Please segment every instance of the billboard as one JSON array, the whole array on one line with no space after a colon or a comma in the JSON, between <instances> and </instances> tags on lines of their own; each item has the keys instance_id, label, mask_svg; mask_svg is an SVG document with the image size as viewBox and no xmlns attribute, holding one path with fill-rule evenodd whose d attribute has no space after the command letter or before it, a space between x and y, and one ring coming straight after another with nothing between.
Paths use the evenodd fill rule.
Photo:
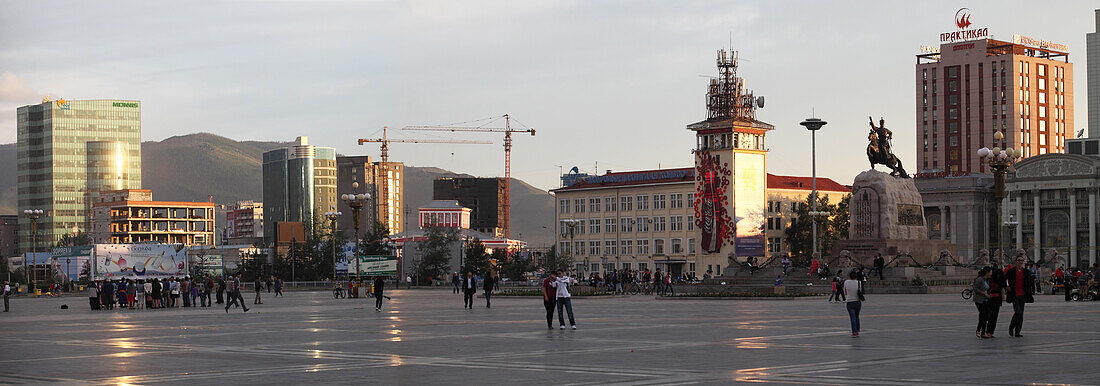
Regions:
<instances>
[{"instance_id":1,"label":"billboard","mask_svg":"<svg viewBox=\"0 0 1100 386\"><path fill-rule=\"evenodd\" d=\"M52 250L53 257L56 258L61 268L71 280L78 280L81 272L85 264L89 264L89 269L92 254L93 246L54 247Z\"/></svg>"},{"instance_id":2,"label":"billboard","mask_svg":"<svg viewBox=\"0 0 1100 386\"><path fill-rule=\"evenodd\" d=\"M386 256L368 255L366 256L359 256L359 273L363 275L396 275L397 269L397 260L396 256ZM353 269L356 267L349 267Z\"/></svg>"},{"instance_id":3,"label":"billboard","mask_svg":"<svg viewBox=\"0 0 1100 386\"><path fill-rule=\"evenodd\" d=\"M182 277L188 274L188 268L186 250L183 245L169 244L99 244L95 246L93 273L96 279L112 279L129 278L133 279L150 278Z\"/></svg>"},{"instance_id":4,"label":"billboard","mask_svg":"<svg viewBox=\"0 0 1100 386\"><path fill-rule=\"evenodd\" d=\"M746 153L736 152L734 156L735 176L735 214L736 224L735 255L740 256L763 256L765 247L764 226L764 210L766 199L766 179L764 154Z\"/></svg>"}]
</instances>

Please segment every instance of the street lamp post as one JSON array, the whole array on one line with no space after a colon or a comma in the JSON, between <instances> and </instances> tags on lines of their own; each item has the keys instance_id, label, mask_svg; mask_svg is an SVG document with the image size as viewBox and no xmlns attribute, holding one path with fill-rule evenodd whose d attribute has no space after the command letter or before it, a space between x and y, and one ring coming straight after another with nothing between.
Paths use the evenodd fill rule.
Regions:
<instances>
[{"instance_id":1,"label":"street lamp post","mask_svg":"<svg viewBox=\"0 0 1100 386\"><path fill-rule=\"evenodd\" d=\"M36 242L37 226L38 219L43 215L44 211L40 209L29 209L24 211L24 215L31 220L32 255L35 260L37 259L37 244ZM31 269L30 265L27 264L26 254L24 254L24 264L25 272L31 279L31 286L28 292L32 293L36 287L36 282L37 276L35 271Z\"/></svg>"},{"instance_id":2,"label":"street lamp post","mask_svg":"<svg viewBox=\"0 0 1100 386\"><path fill-rule=\"evenodd\" d=\"M359 245L360 213L363 207L372 196L366 193L350 193L352 194L344 194L340 196L343 202L352 208L354 231L355 229L355 245L354 254L356 265L356 281L360 279L359 275L360 271L360 260L358 251ZM358 182L353 182L352 187L357 192L359 186Z\"/></svg>"},{"instance_id":3,"label":"street lamp post","mask_svg":"<svg viewBox=\"0 0 1100 386\"><path fill-rule=\"evenodd\" d=\"M568 255L571 261L574 254L573 250L575 247L574 239L575 229L579 224L580 221L576 219L568 219L562 221L568 229L568 235L570 240L569 249L569 253Z\"/></svg>"},{"instance_id":4,"label":"street lamp post","mask_svg":"<svg viewBox=\"0 0 1100 386\"><path fill-rule=\"evenodd\" d=\"M813 253L816 257L818 253L817 220L817 207L816 170L816 132L828 123L818 118L809 118L799 124L805 126L811 133L811 153L812 175L812 191L811 195L812 205L812 212L815 215L811 215L812 223Z\"/></svg>"},{"instance_id":5,"label":"street lamp post","mask_svg":"<svg viewBox=\"0 0 1100 386\"><path fill-rule=\"evenodd\" d=\"M336 255L336 237L337 221L339 217L342 213L338 211L332 211L324 213L325 217L331 221L331 234L333 266L333 282L335 283L337 277L336 262L337 262Z\"/></svg>"},{"instance_id":6,"label":"street lamp post","mask_svg":"<svg viewBox=\"0 0 1100 386\"><path fill-rule=\"evenodd\" d=\"M1001 131L994 132L994 147L990 149L986 147L977 150L977 154L981 160L987 162L994 175L994 205L996 209L996 219L995 223L998 227L997 236L1001 255L1000 259L1002 264L1004 263L1004 257L1003 232L1000 227L1009 224L1003 222L1002 203L1005 196L1005 176L1009 167L1013 165L1016 160L1020 158L1021 152L1010 147L1003 149L995 144L1000 141L1003 146L1004 142L1004 135Z\"/></svg>"}]
</instances>

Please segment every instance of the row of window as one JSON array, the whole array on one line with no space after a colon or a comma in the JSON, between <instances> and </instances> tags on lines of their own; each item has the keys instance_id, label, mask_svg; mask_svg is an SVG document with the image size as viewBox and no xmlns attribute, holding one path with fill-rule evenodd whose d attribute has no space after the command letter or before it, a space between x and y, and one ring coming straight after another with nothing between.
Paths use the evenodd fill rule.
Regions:
<instances>
[{"instance_id":1,"label":"row of window","mask_svg":"<svg viewBox=\"0 0 1100 386\"><path fill-rule=\"evenodd\" d=\"M572 220L560 220L559 225L559 233L563 236L591 233L590 234L624 232L644 232L685 231L695 230L694 215L674 215L667 217L663 216L647 217L643 216L631 218L627 217L621 218L612 217L602 219L596 218Z\"/></svg>"},{"instance_id":2,"label":"row of window","mask_svg":"<svg viewBox=\"0 0 1100 386\"><path fill-rule=\"evenodd\" d=\"M559 250L563 253L571 255L625 255L650 255L650 239L623 239L621 240L580 240L572 242L564 241L559 241ZM652 239L652 251L654 255L665 255L666 253L675 255L684 254L696 254L695 238L686 238L686 247L683 238L672 238L667 240L667 252L665 238Z\"/></svg>"},{"instance_id":3,"label":"row of window","mask_svg":"<svg viewBox=\"0 0 1100 386\"><path fill-rule=\"evenodd\" d=\"M667 209L681 209L691 205L694 199L694 193L673 193L663 194L595 197L570 199L559 199L559 213L568 213L573 212L578 213L603 211L608 212L642 210L650 210L650 199L652 199L652 209L656 210Z\"/></svg>"}]
</instances>

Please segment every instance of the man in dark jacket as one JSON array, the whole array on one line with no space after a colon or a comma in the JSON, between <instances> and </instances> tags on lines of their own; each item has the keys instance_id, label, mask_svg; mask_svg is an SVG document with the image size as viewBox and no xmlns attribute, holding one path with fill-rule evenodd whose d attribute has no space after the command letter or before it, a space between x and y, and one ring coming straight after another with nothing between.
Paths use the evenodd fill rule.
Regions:
<instances>
[{"instance_id":1,"label":"man in dark jacket","mask_svg":"<svg viewBox=\"0 0 1100 386\"><path fill-rule=\"evenodd\" d=\"M384 279L380 276L376 276L373 285L373 293L376 300L376 311L380 313L384 296Z\"/></svg>"},{"instance_id":2,"label":"man in dark jacket","mask_svg":"<svg viewBox=\"0 0 1100 386\"><path fill-rule=\"evenodd\" d=\"M879 253L874 260L874 268L880 278L880 280L884 280L883 270L884 272L885 261L884 257Z\"/></svg>"},{"instance_id":3,"label":"man in dark jacket","mask_svg":"<svg viewBox=\"0 0 1100 386\"><path fill-rule=\"evenodd\" d=\"M1034 302L1033 295L1031 289L1034 288L1034 279L1025 267L1026 261L1024 255L1018 255L1015 259L1015 264L1005 271L1005 278L1007 285L1005 289L1006 295L1006 301L1012 304L1014 312L1009 325L1009 336L1022 337L1020 333L1022 327L1024 308L1025 303L1030 303Z\"/></svg>"},{"instance_id":4,"label":"man in dark jacket","mask_svg":"<svg viewBox=\"0 0 1100 386\"><path fill-rule=\"evenodd\" d=\"M486 299L486 307L491 309L491 295L494 288L496 280L493 276L491 272L487 272L483 281L483 285L484 295Z\"/></svg>"},{"instance_id":5,"label":"man in dark jacket","mask_svg":"<svg viewBox=\"0 0 1100 386\"><path fill-rule=\"evenodd\" d=\"M476 292L476 279L471 272L467 272L461 283L462 289L464 296L464 308L468 308L472 309L473 299Z\"/></svg>"}]
</instances>

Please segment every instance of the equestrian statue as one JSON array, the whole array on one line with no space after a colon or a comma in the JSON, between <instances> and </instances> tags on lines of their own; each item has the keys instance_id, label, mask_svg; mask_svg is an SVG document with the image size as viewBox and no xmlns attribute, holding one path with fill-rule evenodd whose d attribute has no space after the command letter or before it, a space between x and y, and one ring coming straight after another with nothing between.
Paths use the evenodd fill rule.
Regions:
<instances>
[{"instance_id":1,"label":"equestrian statue","mask_svg":"<svg viewBox=\"0 0 1100 386\"><path fill-rule=\"evenodd\" d=\"M910 178L903 168L902 163L891 151L892 132L885 127L884 123L884 119L880 118L879 124L876 128L873 118L869 117L871 129L868 136L869 142L867 149L867 155L873 170L876 164L881 164L886 166L892 170L891 175L903 178Z\"/></svg>"}]
</instances>

